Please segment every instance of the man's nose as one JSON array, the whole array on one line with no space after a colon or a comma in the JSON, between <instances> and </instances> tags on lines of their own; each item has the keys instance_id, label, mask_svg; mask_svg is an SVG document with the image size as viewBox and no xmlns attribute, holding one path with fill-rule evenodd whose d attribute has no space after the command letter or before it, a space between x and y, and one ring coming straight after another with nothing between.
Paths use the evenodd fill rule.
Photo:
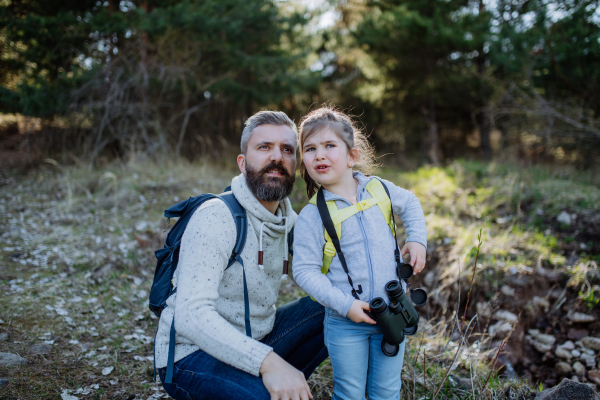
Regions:
<instances>
[{"instance_id":1,"label":"man's nose","mask_svg":"<svg viewBox=\"0 0 600 400\"><path fill-rule=\"evenodd\" d=\"M279 162L282 162L283 158L283 154L280 148L276 147L275 146L271 152L270 156L270 160L272 161Z\"/></svg>"}]
</instances>

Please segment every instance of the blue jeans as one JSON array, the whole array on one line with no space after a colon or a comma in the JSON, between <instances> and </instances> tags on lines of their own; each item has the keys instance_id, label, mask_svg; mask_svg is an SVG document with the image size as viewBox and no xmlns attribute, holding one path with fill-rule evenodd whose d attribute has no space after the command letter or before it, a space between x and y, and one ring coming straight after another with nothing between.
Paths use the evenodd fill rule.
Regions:
<instances>
[{"instance_id":1,"label":"blue jeans","mask_svg":"<svg viewBox=\"0 0 600 400\"><path fill-rule=\"evenodd\" d=\"M252 375L220 361L200 349L182 359L175 364L172 384L162 384L167 393L176 400L199 400L203 399L226 400L250 399L270 400L271 396L266 389L261 378ZM304 373L306 380L328 356L327 349L324 345L323 327L324 307L306 297L287 304L277 309L273 329L261 342L271 346L275 352L293 366ZM165 379L166 368L159 368L158 372L163 383Z\"/></svg>"},{"instance_id":2,"label":"blue jeans","mask_svg":"<svg viewBox=\"0 0 600 400\"><path fill-rule=\"evenodd\" d=\"M325 342L329 353L333 369L334 392L332 400L354 400L365 399L365 389L370 400L396 400L400 398L401 376L404 355L405 341L401 344L397 355L393 357L385 356L381 349L382 335L377 326L365 323L356 323L342 316L332 309L326 308L326 312L324 324Z\"/></svg>"}]
</instances>

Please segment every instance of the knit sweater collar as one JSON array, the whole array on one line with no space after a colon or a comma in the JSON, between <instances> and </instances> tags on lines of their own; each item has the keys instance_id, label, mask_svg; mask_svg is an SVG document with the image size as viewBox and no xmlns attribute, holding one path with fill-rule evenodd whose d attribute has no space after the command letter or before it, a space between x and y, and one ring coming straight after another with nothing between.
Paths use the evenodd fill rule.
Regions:
<instances>
[{"instance_id":1,"label":"knit sweater collar","mask_svg":"<svg viewBox=\"0 0 600 400\"><path fill-rule=\"evenodd\" d=\"M280 201L275 214L266 209L253 194L248 186L244 176L241 174L232 180L232 192L240 204L246 211L248 215L255 218L249 218L254 228L258 232L263 221L264 225L263 231L265 235L274 238L280 237L286 233L286 222L288 232L295 224L297 215L293 210L290 202L287 197Z\"/></svg>"}]
</instances>

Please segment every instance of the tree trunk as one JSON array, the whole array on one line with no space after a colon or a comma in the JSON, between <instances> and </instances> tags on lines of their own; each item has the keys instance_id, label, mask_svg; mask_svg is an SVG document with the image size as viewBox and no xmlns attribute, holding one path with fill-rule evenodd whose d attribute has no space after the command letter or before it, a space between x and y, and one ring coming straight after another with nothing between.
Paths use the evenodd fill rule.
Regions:
<instances>
[{"instance_id":1,"label":"tree trunk","mask_svg":"<svg viewBox=\"0 0 600 400\"><path fill-rule=\"evenodd\" d=\"M482 46L479 50L479 56L477 57L478 69L480 84L480 91L479 95L480 111L476 117L477 122L480 128L480 146L485 160L489 160L491 156L490 135L490 126L488 112L488 100L487 87L485 77L485 68L486 58ZM479 0L479 13L481 14L486 11L482 0Z\"/></svg>"},{"instance_id":2,"label":"tree trunk","mask_svg":"<svg viewBox=\"0 0 600 400\"><path fill-rule=\"evenodd\" d=\"M437 166L440 164L439 157L439 140L437 122L436 123L435 102L433 92L430 92L429 99L429 103L427 108L425 107L422 108L422 114L427 125L427 132L424 143L425 151L431 164Z\"/></svg>"}]
</instances>

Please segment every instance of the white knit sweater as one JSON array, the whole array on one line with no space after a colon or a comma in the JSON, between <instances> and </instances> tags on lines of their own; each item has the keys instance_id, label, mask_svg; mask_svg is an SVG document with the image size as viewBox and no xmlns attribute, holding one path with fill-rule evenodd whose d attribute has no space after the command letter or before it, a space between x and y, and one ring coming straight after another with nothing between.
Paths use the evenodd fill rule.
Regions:
<instances>
[{"instance_id":1,"label":"white knit sweater","mask_svg":"<svg viewBox=\"0 0 600 400\"><path fill-rule=\"evenodd\" d=\"M236 230L233 218L227 205L218 199L207 201L192 216L182 238L179 263L173 281L178 292L170 297L160 319L155 344L155 360L157 368L166 367L167 361L170 327L175 312L176 345L175 362L200 349L228 364L258 377L261 363L270 351L270 347L258 341L272 330L276 311L275 304L281 282L283 262L286 252L286 233L295 225L296 215L287 198L281 201L275 216L263 206L250 191L242 174L232 180L233 194L246 211L248 220L248 233L242 256L245 268L249 298L252 340L245 335L242 266L236 262L229 269L225 269L236 240ZM262 227L264 258L264 269L258 267L259 235Z\"/></svg>"}]
</instances>

